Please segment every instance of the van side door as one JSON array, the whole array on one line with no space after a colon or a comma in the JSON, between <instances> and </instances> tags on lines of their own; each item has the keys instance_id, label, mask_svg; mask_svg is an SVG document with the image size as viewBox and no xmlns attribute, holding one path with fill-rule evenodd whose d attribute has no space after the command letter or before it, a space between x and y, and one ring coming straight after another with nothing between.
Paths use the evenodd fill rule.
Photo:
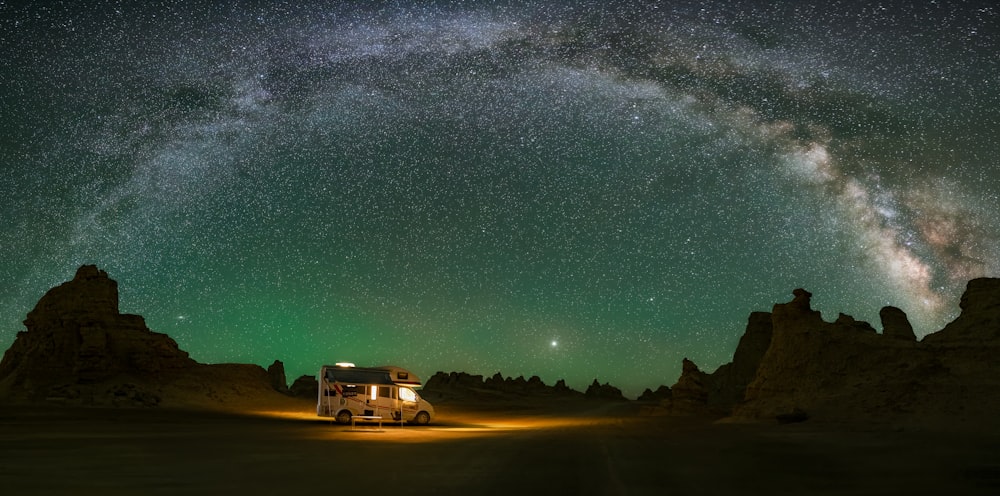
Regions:
<instances>
[{"instance_id":1,"label":"van side door","mask_svg":"<svg viewBox=\"0 0 1000 496\"><path fill-rule=\"evenodd\" d=\"M372 402L376 407L375 415L379 415L386 419L399 420L399 409L397 403L397 397L396 386L381 385L377 387L377 398Z\"/></svg>"}]
</instances>

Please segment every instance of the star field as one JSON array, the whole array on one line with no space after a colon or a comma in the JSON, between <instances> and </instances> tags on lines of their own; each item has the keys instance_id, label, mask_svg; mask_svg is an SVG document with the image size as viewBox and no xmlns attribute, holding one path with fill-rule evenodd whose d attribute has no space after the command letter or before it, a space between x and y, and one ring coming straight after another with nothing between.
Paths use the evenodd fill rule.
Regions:
<instances>
[{"instance_id":1,"label":"star field","mask_svg":"<svg viewBox=\"0 0 1000 496\"><path fill-rule=\"evenodd\" d=\"M806 287L828 321L841 311L879 327L878 310L892 304L907 312L919 337L938 330L957 315L959 296L970 278L1000 275L1000 167L995 156L1000 132L1000 10L990 2L930 1L911 5L822 2L163 2L151 5L114 2L0 3L0 154L4 264L0 269L0 347L10 346L27 312L48 288L67 280L82 263L96 264L119 282L122 312L143 314L151 330L167 333L200 362L284 363L290 379L336 361L406 366L425 378L437 370L541 377L583 390L594 378L620 386L629 396L676 380L684 356L710 371L730 360L750 312L790 300L792 288Z\"/></svg>"}]
</instances>

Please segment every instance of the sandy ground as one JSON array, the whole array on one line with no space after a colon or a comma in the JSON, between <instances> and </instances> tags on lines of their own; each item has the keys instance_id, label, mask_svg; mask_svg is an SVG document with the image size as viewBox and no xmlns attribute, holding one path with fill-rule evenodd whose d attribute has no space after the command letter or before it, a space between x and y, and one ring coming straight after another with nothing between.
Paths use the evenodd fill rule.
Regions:
<instances>
[{"instance_id":1,"label":"sandy ground","mask_svg":"<svg viewBox=\"0 0 1000 496\"><path fill-rule=\"evenodd\" d=\"M372 425L358 431L317 418L309 409L285 409L244 416L159 409L146 410L19 407L0 406L0 493L13 495L38 494L351 494L741 494L795 495L814 494L1000 494L1000 432L990 429L902 429L849 426L720 424L704 420L637 416L634 409L602 407L582 403L548 411L440 406L435 424L423 427L385 424L380 432Z\"/></svg>"}]
</instances>

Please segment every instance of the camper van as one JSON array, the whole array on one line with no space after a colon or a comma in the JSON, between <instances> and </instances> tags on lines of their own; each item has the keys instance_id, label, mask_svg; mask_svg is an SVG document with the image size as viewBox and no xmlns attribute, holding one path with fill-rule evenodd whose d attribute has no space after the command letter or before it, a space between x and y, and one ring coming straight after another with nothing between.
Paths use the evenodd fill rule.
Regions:
<instances>
[{"instance_id":1,"label":"camper van","mask_svg":"<svg viewBox=\"0 0 1000 496\"><path fill-rule=\"evenodd\" d=\"M343 424L351 423L352 417L366 417L377 416L383 419L424 425L429 423L434 415L433 406L418 395L415 390L422 385L416 375L405 369L393 366L369 368L356 367L348 362L322 366L319 375L317 414L322 417L330 417Z\"/></svg>"}]
</instances>

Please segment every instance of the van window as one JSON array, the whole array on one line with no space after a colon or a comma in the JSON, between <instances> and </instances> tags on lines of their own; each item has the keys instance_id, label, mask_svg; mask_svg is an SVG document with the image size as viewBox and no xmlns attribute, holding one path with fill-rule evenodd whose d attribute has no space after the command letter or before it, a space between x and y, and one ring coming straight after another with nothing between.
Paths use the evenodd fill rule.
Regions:
<instances>
[{"instance_id":1,"label":"van window","mask_svg":"<svg viewBox=\"0 0 1000 496\"><path fill-rule=\"evenodd\" d=\"M387 398L391 398L395 399L395 395L393 389L388 386L379 386L378 389L379 390L378 395L380 397Z\"/></svg>"}]
</instances>

